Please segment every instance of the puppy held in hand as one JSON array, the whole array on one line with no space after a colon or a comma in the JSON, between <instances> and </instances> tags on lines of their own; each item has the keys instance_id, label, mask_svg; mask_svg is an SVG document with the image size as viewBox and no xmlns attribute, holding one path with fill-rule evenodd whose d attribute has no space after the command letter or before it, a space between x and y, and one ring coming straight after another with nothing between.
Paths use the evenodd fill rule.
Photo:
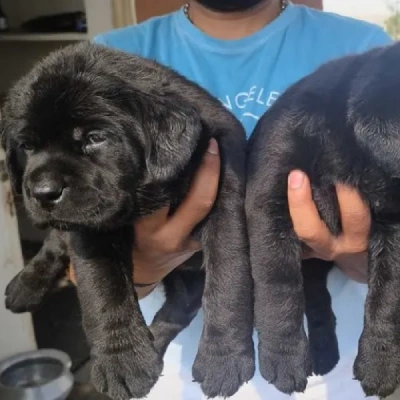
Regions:
<instances>
[{"instance_id":1,"label":"puppy held in hand","mask_svg":"<svg viewBox=\"0 0 400 400\"><path fill-rule=\"evenodd\" d=\"M16 312L30 311L39 305L71 261L74 265L85 330L94 362L92 378L97 388L114 399L140 398L148 394L163 370L162 355L169 343L192 319L202 303L205 311L205 324L193 371L194 377L208 397L233 395L254 374L254 352L252 340L252 284L244 207L245 185L245 134L241 125L220 103L199 87L168 69L150 61L103 47L84 43L55 52L41 62L11 90L4 111L2 126L2 142L6 150L8 169L15 193L22 193L27 211L36 225L53 228L42 249L32 261L7 287L7 308ZM185 196L212 137L218 141L221 158L221 181L216 203L208 217L194 230L193 235L202 245L206 277L204 284L199 256L172 273L165 281L167 300L148 329L140 311L132 279L133 221L169 204L173 213ZM19 152L25 159L21 166Z\"/></svg>"},{"instance_id":2,"label":"puppy held in hand","mask_svg":"<svg viewBox=\"0 0 400 400\"><path fill-rule=\"evenodd\" d=\"M255 284L255 323L259 336L259 355L260 369L264 378L286 393L304 390L312 370L323 368L327 371L336 365L338 357L334 319L326 286L326 275L330 267L327 263L317 260L303 262L303 281L301 266L302 246L294 232L289 213L287 198L287 184L289 172L296 169L304 171L310 178L315 202L322 218L335 235L341 232L335 185L341 183L356 188L371 209L372 219L369 246L369 274L364 326L354 367L354 377L359 380L366 395L384 397L393 393L399 383L400 369L400 293L400 119L398 66L400 62L400 43L328 63L287 90L258 123L248 147L246 209L250 243L252 271ZM309 335L309 342L303 327L305 304ZM312 296L303 292L311 283L316 290Z\"/></svg>"}]
</instances>

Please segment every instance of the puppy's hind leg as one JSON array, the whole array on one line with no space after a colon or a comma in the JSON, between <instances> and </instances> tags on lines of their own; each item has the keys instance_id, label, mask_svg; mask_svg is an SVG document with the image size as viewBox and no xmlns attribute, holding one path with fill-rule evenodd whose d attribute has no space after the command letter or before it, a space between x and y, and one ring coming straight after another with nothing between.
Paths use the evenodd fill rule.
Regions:
<instances>
[{"instance_id":1,"label":"puppy's hind leg","mask_svg":"<svg viewBox=\"0 0 400 400\"><path fill-rule=\"evenodd\" d=\"M221 187L213 210L206 221L201 232L201 241L205 259L206 279L202 305L204 312L204 324L198 351L192 370L194 380L199 383L204 394L209 398L233 396L243 384L251 380L255 371L255 356L253 338L253 291L244 205L245 189L245 173L244 169L245 153L243 143L235 140L240 138L239 132L231 132L235 134L219 142L221 158L226 160L221 173Z\"/></svg>"},{"instance_id":2,"label":"puppy's hind leg","mask_svg":"<svg viewBox=\"0 0 400 400\"><path fill-rule=\"evenodd\" d=\"M328 373L335 367L339 360L339 351L336 333L336 318L331 307L331 299L330 294L327 288L327 278L329 271L333 268L333 263L317 259L304 260L302 268L305 298L305 310L307 319L309 343L313 366L313 373L316 375L324 375Z\"/></svg>"},{"instance_id":3,"label":"puppy's hind leg","mask_svg":"<svg viewBox=\"0 0 400 400\"><path fill-rule=\"evenodd\" d=\"M202 261L201 253L196 253L193 257L180 267L172 272L164 279L163 283L165 288L166 300L163 306L157 313L150 327L150 329L153 334L155 342L155 346L160 355L163 356L168 346L175 337L191 323L201 306L203 292L205 279L205 271L200 269ZM185 268L186 264L190 267Z\"/></svg>"},{"instance_id":4,"label":"puppy's hind leg","mask_svg":"<svg viewBox=\"0 0 400 400\"><path fill-rule=\"evenodd\" d=\"M52 230L45 240L42 247L38 253L25 267L20 273L16 275L8 285L5 292L6 298L5 302L6 308L15 313L31 312L38 308L45 298L55 286L58 280L66 271L69 265L68 249L65 240L65 233L56 230Z\"/></svg>"},{"instance_id":5,"label":"puppy's hind leg","mask_svg":"<svg viewBox=\"0 0 400 400\"><path fill-rule=\"evenodd\" d=\"M317 259L304 260L302 268L306 306L305 311L308 325L310 349L313 363L313 372L317 375L324 375L331 371L336 365L339 360L339 352L336 334L336 319L331 306L331 298L327 286L327 278L329 271L333 268L333 263ZM313 198L321 218L325 223L332 234L337 236L341 230L339 222L340 218L339 208L335 186L327 182L321 183L315 177L313 187Z\"/></svg>"},{"instance_id":6,"label":"puppy's hind leg","mask_svg":"<svg viewBox=\"0 0 400 400\"><path fill-rule=\"evenodd\" d=\"M250 246L251 262L255 291L255 325L259 339L259 362L261 375L283 393L303 392L306 388L308 379L312 372L312 363L308 340L304 328L305 305L303 279L301 272L301 244L293 229L287 202L287 173L282 169L272 165L267 168L271 172L267 179L260 173L249 178L246 196L246 207Z\"/></svg>"}]
</instances>

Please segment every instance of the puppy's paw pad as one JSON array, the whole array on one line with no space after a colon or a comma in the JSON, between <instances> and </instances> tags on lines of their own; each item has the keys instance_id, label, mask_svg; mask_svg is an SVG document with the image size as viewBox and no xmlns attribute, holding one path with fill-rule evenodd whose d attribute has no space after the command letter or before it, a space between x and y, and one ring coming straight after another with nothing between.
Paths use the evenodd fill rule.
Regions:
<instances>
[{"instance_id":1,"label":"puppy's paw pad","mask_svg":"<svg viewBox=\"0 0 400 400\"><path fill-rule=\"evenodd\" d=\"M146 352L140 353L136 350L128 351L113 355L103 355L95 359L92 370L92 382L99 392L106 394L114 400L128 400L132 398L139 399L147 396L157 381L162 372L163 367L163 363L158 354L154 349L150 350L146 348Z\"/></svg>"},{"instance_id":2,"label":"puppy's paw pad","mask_svg":"<svg viewBox=\"0 0 400 400\"><path fill-rule=\"evenodd\" d=\"M304 392L307 386L308 378L312 372L312 366L311 357L308 351L308 347L307 343L299 343L295 352L285 353L278 351L260 343L259 350L260 373L268 382L272 384L280 391L286 394L291 394L295 392Z\"/></svg>"},{"instance_id":3,"label":"puppy's paw pad","mask_svg":"<svg viewBox=\"0 0 400 400\"><path fill-rule=\"evenodd\" d=\"M370 341L367 339L360 342L360 351L355 361L354 368L354 375L355 379L359 380L364 392L368 396L377 396L381 398L385 398L392 394L397 388L399 384L400 368L399 359L400 349L397 345L381 347L376 340Z\"/></svg>"},{"instance_id":4,"label":"puppy's paw pad","mask_svg":"<svg viewBox=\"0 0 400 400\"><path fill-rule=\"evenodd\" d=\"M237 350L232 350L228 352L217 352L209 353L199 352L193 366L193 375L194 381L200 383L203 393L209 398L220 397L229 397L235 394L243 384L251 380L254 375L255 369L255 363L254 352L251 348L246 352L241 354L237 354Z\"/></svg>"},{"instance_id":5,"label":"puppy's paw pad","mask_svg":"<svg viewBox=\"0 0 400 400\"><path fill-rule=\"evenodd\" d=\"M5 307L9 310L14 313L18 313L31 312L35 310L39 307L42 302L44 297L45 291L41 290L33 290L27 286L24 282L24 270L16 276L13 279L8 285L5 292L6 297L5 302Z\"/></svg>"},{"instance_id":6,"label":"puppy's paw pad","mask_svg":"<svg viewBox=\"0 0 400 400\"><path fill-rule=\"evenodd\" d=\"M312 359L313 370L313 374L322 376L327 374L333 370L337 364L340 358L338 344L336 335L334 331L333 332L327 333L323 335L319 335L310 340L310 351Z\"/></svg>"}]
</instances>

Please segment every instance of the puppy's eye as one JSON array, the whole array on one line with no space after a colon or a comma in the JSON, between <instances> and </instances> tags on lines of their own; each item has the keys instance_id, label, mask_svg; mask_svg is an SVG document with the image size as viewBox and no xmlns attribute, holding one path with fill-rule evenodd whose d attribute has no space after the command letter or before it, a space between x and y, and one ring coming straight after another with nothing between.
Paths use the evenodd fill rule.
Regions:
<instances>
[{"instance_id":1,"label":"puppy's eye","mask_svg":"<svg viewBox=\"0 0 400 400\"><path fill-rule=\"evenodd\" d=\"M26 152L30 152L34 150L34 146L30 143L20 143L18 147L22 150Z\"/></svg>"},{"instance_id":2,"label":"puppy's eye","mask_svg":"<svg viewBox=\"0 0 400 400\"><path fill-rule=\"evenodd\" d=\"M102 144L106 141L106 139L105 135L99 132L95 132L88 134L86 138L86 147L96 147Z\"/></svg>"}]
</instances>

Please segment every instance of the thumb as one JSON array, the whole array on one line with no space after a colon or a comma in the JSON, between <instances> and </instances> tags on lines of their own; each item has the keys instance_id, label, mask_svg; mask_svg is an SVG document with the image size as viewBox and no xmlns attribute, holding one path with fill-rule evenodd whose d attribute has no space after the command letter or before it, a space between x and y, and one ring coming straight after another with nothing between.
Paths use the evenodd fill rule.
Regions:
<instances>
[{"instance_id":1,"label":"thumb","mask_svg":"<svg viewBox=\"0 0 400 400\"><path fill-rule=\"evenodd\" d=\"M289 209L294 229L298 237L302 241L317 254L321 254L325 258L330 258L332 250L334 247L334 238L326 225L321 219L318 211L312 197L311 185L307 176L301 171L295 170L290 173L288 180L288 197Z\"/></svg>"}]
</instances>

